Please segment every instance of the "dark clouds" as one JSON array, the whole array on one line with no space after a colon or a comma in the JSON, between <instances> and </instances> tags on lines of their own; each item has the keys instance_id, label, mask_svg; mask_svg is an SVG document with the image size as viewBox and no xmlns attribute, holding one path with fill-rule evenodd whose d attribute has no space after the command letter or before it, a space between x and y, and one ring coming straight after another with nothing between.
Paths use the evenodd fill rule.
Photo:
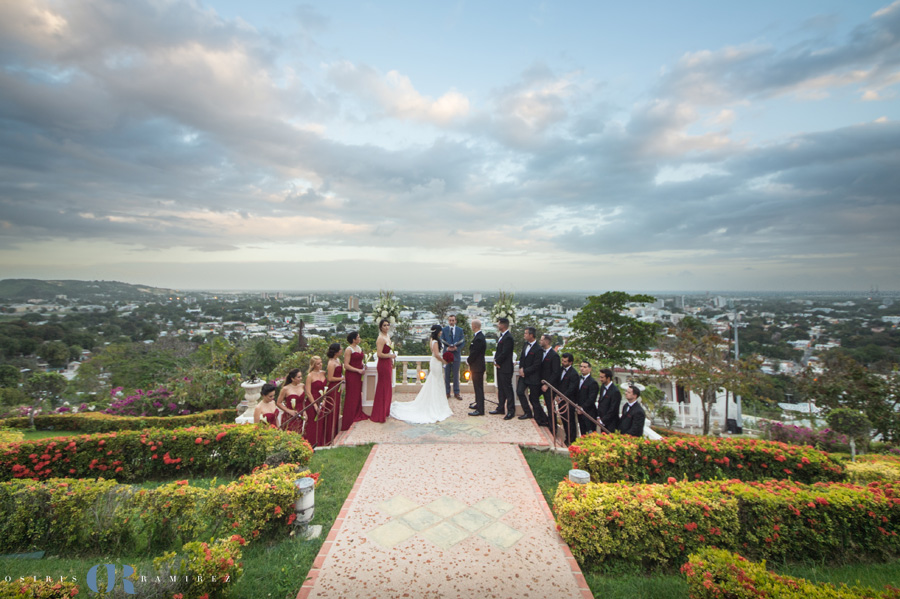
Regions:
<instances>
[{"instance_id":1,"label":"dark clouds","mask_svg":"<svg viewBox=\"0 0 900 599\"><path fill-rule=\"evenodd\" d=\"M889 96L900 79L900 3L884 8L838 43L813 35L787 48L740 45L680 57L637 106L623 106L608 86L581 71L561 72L541 62L499 83L476 104L449 83L439 97L422 95L405 75L358 62L326 60L320 79L309 76L325 52L314 38L341 23L323 17L307 4L296 10L301 48L242 21L229 21L190 2L128 2L74 0L61 5L37 1L2 3L0 14L0 248L23 247L44 240L100 240L157 249L183 247L234 255L260 240L391 248L453 248L464 234L486 254L528 257L530 252L564 261L603 262L645 252L649 261L694 274L746 259L804 265L827 273L827 256L841 253L841 269L856 262L887 269L899 251L900 128L896 122L846 123L756 146L732 134L730 121L743 104L783 95L826 94L848 88L866 99ZM347 142L329 132L356 120L367 140ZM395 127L411 142L380 141L378 127Z\"/></svg>"}]
</instances>

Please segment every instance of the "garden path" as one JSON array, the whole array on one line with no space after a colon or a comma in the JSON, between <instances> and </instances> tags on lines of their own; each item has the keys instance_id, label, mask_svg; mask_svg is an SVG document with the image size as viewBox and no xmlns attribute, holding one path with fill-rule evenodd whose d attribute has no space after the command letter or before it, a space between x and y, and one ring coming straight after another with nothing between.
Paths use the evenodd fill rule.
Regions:
<instances>
[{"instance_id":1,"label":"garden path","mask_svg":"<svg viewBox=\"0 0 900 599\"><path fill-rule=\"evenodd\" d=\"M410 425L393 421L380 425L369 422L358 423L339 440L340 444L376 443L298 595L298 599L367 598L560 598L587 599L593 597L577 564L557 532L553 517L518 445L547 447L551 440L530 420L503 421L501 416L467 417L468 405L475 398L464 393L462 402L450 399L455 416L437 425Z\"/></svg>"}]
</instances>

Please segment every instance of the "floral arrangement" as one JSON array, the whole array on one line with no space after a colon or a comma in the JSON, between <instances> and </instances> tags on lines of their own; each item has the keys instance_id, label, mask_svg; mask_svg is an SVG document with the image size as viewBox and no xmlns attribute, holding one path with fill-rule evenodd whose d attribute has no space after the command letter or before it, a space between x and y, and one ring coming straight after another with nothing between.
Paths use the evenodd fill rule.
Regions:
<instances>
[{"instance_id":1,"label":"floral arrangement","mask_svg":"<svg viewBox=\"0 0 900 599\"><path fill-rule=\"evenodd\" d=\"M516 316L516 305L514 302L514 294L510 294L500 291L498 300L492 308L490 314L492 322L496 322L500 318L505 318L509 319L511 325L515 324Z\"/></svg>"},{"instance_id":2,"label":"floral arrangement","mask_svg":"<svg viewBox=\"0 0 900 599\"><path fill-rule=\"evenodd\" d=\"M588 471L595 482L666 482L668 478L700 480L722 479L757 480L768 478L791 479L801 482L838 481L844 480L844 467L826 453L807 446L740 438L733 439L702 437L677 437L652 440L622 435L603 435L594 433L577 439L569 449L575 467Z\"/></svg>"},{"instance_id":3,"label":"floral arrangement","mask_svg":"<svg viewBox=\"0 0 900 599\"><path fill-rule=\"evenodd\" d=\"M722 549L705 549L689 556L689 561L680 568L687 579L690 597L697 599L719 599L726 597L739 599L900 599L900 589L889 587L881 591L870 588L848 587L842 584L838 586L829 583L815 584L804 579L779 575L766 570L765 563L751 562L739 555Z\"/></svg>"},{"instance_id":4,"label":"floral arrangement","mask_svg":"<svg viewBox=\"0 0 900 599\"><path fill-rule=\"evenodd\" d=\"M382 319L387 319L392 326L397 324L400 319L400 302L394 295L392 291L382 291L379 296L379 300L374 304L373 319L373 323L377 326Z\"/></svg>"},{"instance_id":5,"label":"floral arrangement","mask_svg":"<svg viewBox=\"0 0 900 599\"><path fill-rule=\"evenodd\" d=\"M189 474L196 476L246 472L262 464L273 454L284 455L284 461L306 464L312 456L312 448L300 435L266 426L251 426L230 424L169 430L151 429L43 439L0 445L0 480L21 479L41 480L53 477L109 477L121 481L142 481Z\"/></svg>"},{"instance_id":6,"label":"floral arrangement","mask_svg":"<svg viewBox=\"0 0 900 599\"><path fill-rule=\"evenodd\" d=\"M673 476L666 484L594 483L579 485L566 481L559 484L553 503L560 533L580 563L622 562L669 567L683 563L689 554L710 546L740 551L749 557L769 559L849 560L894 559L900 554L900 483L871 483L867 486L838 483L799 484L792 481L769 480L762 482L719 481L677 482Z\"/></svg>"}]
</instances>

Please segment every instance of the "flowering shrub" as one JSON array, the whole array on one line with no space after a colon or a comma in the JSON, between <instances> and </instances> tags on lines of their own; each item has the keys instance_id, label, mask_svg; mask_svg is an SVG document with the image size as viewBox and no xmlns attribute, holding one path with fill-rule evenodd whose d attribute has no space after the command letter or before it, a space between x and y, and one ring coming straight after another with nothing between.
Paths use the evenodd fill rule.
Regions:
<instances>
[{"instance_id":1,"label":"flowering shrub","mask_svg":"<svg viewBox=\"0 0 900 599\"><path fill-rule=\"evenodd\" d=\"M0 428L0 443L8 443L20 441L24 438L24 434L20 431L4 428Z\"/></svg>"},{"instance_id":2,"label":"flowering shrub","mask_svg":"<svg viewBox=\"0 0 900 599\"><path fill-rule=\"evenodd\" d=\"M817 447L825 451L846 451L849 447L849 440L847 436L830 429L817 430L805 427L783 423L776 421L760 419L758 423L761 431L766 434L769 439L791 444L807 445Z\"/></svg>"},{"instance_id":3,"label":"flowering shrub","mask_svg":"<svg viewBox=\"0 0 900 599\"><path fill-rule=\"evenodd\" d=\"M876 481L900 481L900 457L889 455L877 455L869 454L862 456L858 456L855 462L846 462L845 466L849 480L859 483L866 483Z\"/></svg>"},{"instance_id":4,"label":"flowering shrub","mask_svg":"<svg viewBox=\"0 0 900 599\"><path fill-rule=\"evenodd\" d=\"M690 557L688 562L682 566L681 571L686 577L692 599L894 599L900 599L900 590L889 586L881 592L870 588L849 587L845 585L815 584L803 579L779 575L767 571L764 563L751 562L739 555L720 549L704 549Z\"/></svg>"},{"instance_id":5,"label":"flowering shrub","mask_svg":"<svg viewBox=\"0 0 900 599\"><path fill-rule=\"evenodd\" d=\"M575 467L588 471L595 482L633 481L638 482L664 482L670 477L700 480L734 478L742 480L757 480L765 478L790 478L801 482L836 481L844 479L843 466L824 452L803 446L751 439L727 439L703 437L682 438L678 437L653 440L622 435L603 435L594 433L580 438L569 449Z\"/></svg>"},{"instance_id":6,"label":"flowering shrub","mask_svg":"<svg viewBox=\"0 0 900 599\"><path fill-rule=\"evenodd\" d=\"M75 597L79 592L76 584L72 582L64 582L40 580L36 581L32 578L26 578L22 581L17 580L7 581L0 579L0 597L16 599L70 599Z\"/></svg>"},{"instance_id":7,"label":"flowering shrub","mask_svg":"<svg viewBox=\"0 0 900 599\"><path fill-rule=\"evenodd\" d=\"M186 411L190 413L207 410L228 409L234 409L244 396L244 392L240 385L240 375L236 373L230 373L215 369L194 368L177 377L171 379L166 383L171 395L165 409L177 408L179 412Z\"/></svg>"},{"instance_id":8,"label":"flowering shrub","mask_svg":"<svg viewBox=\"0 0 900 599\"><path fill-rule=\"evenodd\" d=\"M64 431L105 432L129 430L141 430L147 428L160 428L167 429L182 428L186 426L234 422L235 410L211 410L188 415L165 417L137 417L115 416L98 412L82 412L71 414L51 414L37 415L34 419L35 427L40 430L45 429ZM0 424L14 428L29 428L28 417L21 418L4 419Z\"/></svg>"},{"instance_id":9,"label":"flowering shrub","mask_svg":"<svg viewBox=\"0 0 900 599\"><path fill-rule=\"evenodd\" d=\"M146 391L139 389L129 395L124 395L122 387L114 387L110 392L112 401L107 409L102 412L108 414L122 416L162 416L179 414L181 409L169 400L171 394L166 387L161 386L156 389Z\"/></svg>"},{"instance_id":10,"label":"flowering shrub","mask_svg":"<svg viewBox=\"0 0 900 599\"><path fill-rule=\"evenodd\" d=\"M790 481L745 482L737 481L676 482L674 478L667 484L590 483L581 486L567 481L560 483L553 501L561 535L580 562L625 561L651 566L682 563L689 554L707 546L738 550L753 557L787 559L791 558L840 560L887 559L900 555L900 485L872 483L867 486L838 483L801 484Z\"/></svg>"},{"instance_id":11,"label":"flowering shrub","mask_svg":"<svg viewBox=\"0 0 900 599\"><path fill-rule=\"evenodd\" d=\"M176 544L203 538L239 535L250 541L286 533L295 518L293 506L296 499L295 479L312 475L293 463L273 468L265 466L231 484L204 488L191 486L187 480L176 481L153 489L139 489L112 480L57 478L39 482L18 480L0 483L0 552L24 551L50 546L76 554L106 554L124 551L137 553L169 548Z\"/></svg>"},{"instance_id":12,"label":"flowering shrub","mask_svg":"<svg viewBox=\"0 0 900 599\"><path fill-rule=\"evenodd\" d=\"M180 554L169 552L154 560L154 567L167 578L174 576L182 583L174 597L204 598L209 599L227 596L232 586L243 573L240 548L244 541L237 534L227 538L219 538L212 543L202 542L192 542L184 545Z\"/></svg>"},{"instance_id":13,"label":"flowering shrub","mask_svg":"<svg viewBox=\"0 0 900 599\"><path fill-rule=\"evenodd\" d=\"M307 464L312 454L312 448L300 435L267 426L252 426L231 424L170 430L152 429L51 438L0 445L0 480L19 478L46 479L52 477L109 477L121 481L164 479L185 475L205 475L246 472L264 463L269 456L277 455L285 462Z\"/></svg>"}]
</instances>

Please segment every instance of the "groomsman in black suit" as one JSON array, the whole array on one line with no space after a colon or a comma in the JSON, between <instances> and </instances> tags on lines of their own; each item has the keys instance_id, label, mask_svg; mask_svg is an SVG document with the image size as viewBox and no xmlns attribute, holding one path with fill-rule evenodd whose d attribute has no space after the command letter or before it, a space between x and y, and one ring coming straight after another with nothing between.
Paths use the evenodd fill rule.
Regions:
<instances>
[{"instance_id":1,"label":"groomsman in black suit","mask_svg":"<svg viewBox=\"0 0 900 599\"><path fill-rule=\"evenodd\" d=\"M609 432L614 432L618 429L619 413L619 407L621 403L621 393L617 387L613 382L613 374L612 370L608 368L600 369L599 377L601 388L598 401L598 418Z\"/></svg>"},{"instance_id":2,"label":"groomsman in black suit","mask_svg":"<svg viewBox=\"0 0 900 599\"><path fill-rule=\"evenodd\" d=\"M619 431L624 434L639 437L643 436L646 415L641 403L638 400L640 396L640 391L635 385L629 385L626 389L626 401L628 402L623 409L619 424Z\"/></svg>"},{"instance_id":3,"label":"groomsman in black suit","mask_svg":"<svg viewBox=\"0 0 900 599\"><path fill-rule=\"evenodd\" d=\"M579 383L578 398L577 402L586 414L596 419L597 417L597 397L599 393L599 386L597 382L591 375L592 368L589 361L583 360L580 365L581 377ZM583 415L579 414L578 418L581 435L585 435L596 430L596 425L590 420Z\"/></svg>"},{"instance_id":4,"label":"groomsman in black suit","mask_svg":"<svg viewBox=\"0 0 900 599\"><path fill-rule=\"evenodd\" d=\"M561 372L560 372L558 389L560 393L569 399L577 404L580 379L580 377L574 366L574 358L572 354L566 352L561 355ZM568 419L564 422L565 430L565 439L566 445L571 445L577 437L577 415L573 406L567 404L567 410L566 415Z\"/></svg>"},{"instance_id":5,"label":"groomsman in black suit","mask_svg":"<svg viewBox=\"0 0 900 599\"><path fill-rule=\"evenodd\" d=\"M520 420L529 419L538 413L538 419L543 412L539 402L540 388L540 379L541 363L543 355L537 344L535 327L527 327L524 333L525 340L519 360L519 375L516 392L524 413L519 418ZM526 401L526 391L529 393Z\"/></svg>"},{"instance_id":6,"label":"groomsman in black suit","mask_svg":"<svg viewBox=\"0 0 900 599\"><path fill-rule=\"evenodd\" d=\"M486 341L484 335L481 331L481 321L476 319L471 322L471 327L474 333L470 347L469 354L467 360L475 395L475 403L470 407L474 410L467 415L471 416L480 416L484 415L484 404L485 400L484 391L484 377L486 368L485 361Z\"/></svg>"},{"instance_id":7,"label":"groomsman in black suit","mask_svg":"<svg viewBox=\"0 0 900 599\"><path fill-rule=\"evenodd\" d=\"M542 381L546 381L555 387L558 387L560 371L561 371L560 358L556 351L552 347L551 337L544 333L539 341L542 352L542 359L540 371L540 377ZM548 415L552 415L553 411L552 402L552 393L548 386L542 384L541 389L546 409L545 413L539 401L535 413L536 422L541 426L550 427L550 419Z\"/></svg>"},{"instance_id":8,"label":"groomsman in black suit","mask_svg":"<svg viewBox=\"0 0 900 599\"><path fill-rule=\"evenodd\" d=\"M504 420L512 419L515 415L515 398L512 385L514 341L509 330L509 319L504 317L498 320L498 328L500 332L494 357L496 372L496 379L498 399L498 407L488 413L492 414L505 414Z\"/></svg>"}]
</instances>

